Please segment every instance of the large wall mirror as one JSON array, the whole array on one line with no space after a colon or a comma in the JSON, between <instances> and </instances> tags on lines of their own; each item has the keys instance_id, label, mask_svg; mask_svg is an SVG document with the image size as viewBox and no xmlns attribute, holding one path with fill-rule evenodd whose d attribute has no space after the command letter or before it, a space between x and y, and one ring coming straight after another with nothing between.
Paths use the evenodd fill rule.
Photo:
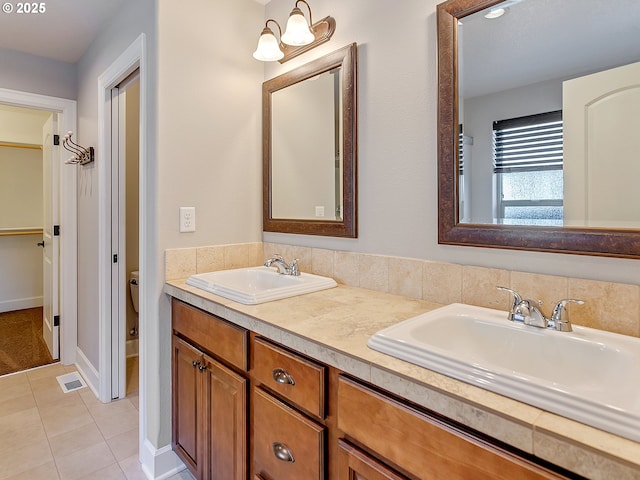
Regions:
<instances>
[{"instance_id":1,"label":"large wall mirror","mask_svg":"<svg viewBox=\"0 0 640 480\"><path fill-rule=\"evenodd\" d=\"M265 82L263 88L263 231L347 237L357 237L356 167L357 163L357 134L356 83L357 47L355 43Z\"/></svg>"},{"instance_id":2,"label":"large wall mirror","mask_svg":"<svg viewBox=\"0 0 640 480\"><path fill-rule=\"evenodd\" d=\"M635 143L640 127L640 3L636 0L450 0L438 5L438 91L439 243L543 251L640 258L640 154L640 147Z\"/></svg>"}]
</instances>

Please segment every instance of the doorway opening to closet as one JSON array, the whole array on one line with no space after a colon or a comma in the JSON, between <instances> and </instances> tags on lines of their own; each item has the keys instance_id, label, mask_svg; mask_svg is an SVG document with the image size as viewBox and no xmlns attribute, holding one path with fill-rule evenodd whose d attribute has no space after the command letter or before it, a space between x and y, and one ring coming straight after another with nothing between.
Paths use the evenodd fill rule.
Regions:
<instances>
[{"instance_id":1,"label":"doorway opening to closet","mask_svg":"<svg viewBox=\"0 0 640 480\"><path fill-rule=\"evenodd\" d=\"M59 237L60 213L59 178L60 160L59 156L58 113L50 111L11 105L0 104L0 217L0 280L0 376L56 362L60 357L60 315L59 276L60 254Z\"/></svg>"}]
</instances>

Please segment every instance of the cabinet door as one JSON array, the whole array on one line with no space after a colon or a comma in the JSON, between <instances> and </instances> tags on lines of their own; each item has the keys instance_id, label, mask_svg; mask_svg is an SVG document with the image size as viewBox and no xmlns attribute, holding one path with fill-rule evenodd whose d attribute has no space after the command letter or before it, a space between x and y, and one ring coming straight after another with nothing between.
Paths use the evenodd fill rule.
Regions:
<instances>
[{"instance_id":1,"label":"cabinet door","mask_svg":"<svg viewBox=\"0 0 640 480\"><path fill-rule=\"evenodd\" d=\"M203 444L205 423L203 414L202 381L204 377L198 367L203 363L203 354L198 350L174 335L172 343L173 347L172 363L173 393L172 413L173 417L173 445L174 449L185 463L193 475L198 479L202 478L205 461Z\"/></svg>"},{"instance_id":2,"label":"cabinet door","mask_svg":"<svg viewBox=\"0 0 640 480\"><path fill-rule=\"evenodd\" d=\"M206 471L205 480L245 480L247 476L247 380L211 358L205 356L205 394L207 409L208 438L207 447L210 459Z\"/></svg>"},{"instance_id":3,"label":"cabinet door","mask_svg":"<svg viewBox=\"0 0 640 480\"><path fill-rule=\"evenodd\" d=\"M338 443L339 448L338 452L339 458L339 475L338 480L407 480L407 477L400 475L379 461L363 452L349 443L343 440L339 440Z\"/></svg>"}]
</instances>

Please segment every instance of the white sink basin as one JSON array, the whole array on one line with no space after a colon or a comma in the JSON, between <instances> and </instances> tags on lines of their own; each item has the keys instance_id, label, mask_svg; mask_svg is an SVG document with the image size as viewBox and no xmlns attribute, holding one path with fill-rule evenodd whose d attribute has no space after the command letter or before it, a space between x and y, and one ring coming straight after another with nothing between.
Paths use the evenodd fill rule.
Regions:
<instances>
[{"instance_id":1,"label":"white sink basin","mask_svg":"<svg viewBox=\"0 0 640 480\"><path fill-rule=\"evenodd\" d=\"M193 275L189 277L186 283L209 292L244 304L253 305L314 292L338 286L336 282L331 278L305 273L295 276L279 274L275 269L261 266L211 272Z\"/></svg>"},{"instance_id":2,"label":"white sink basin","mask_svg":"<svg viewBox=\"0 0 640 480\"><path fill-rule=\"evenodd\" d=\"M461 304L451 304L405 321L377 332L368 342L370 347L379 351L483 388L633 440L640 441L640 339L573 325L573 332L558 332L507 321L507 312Z\"/></svg>"}]
</instances>

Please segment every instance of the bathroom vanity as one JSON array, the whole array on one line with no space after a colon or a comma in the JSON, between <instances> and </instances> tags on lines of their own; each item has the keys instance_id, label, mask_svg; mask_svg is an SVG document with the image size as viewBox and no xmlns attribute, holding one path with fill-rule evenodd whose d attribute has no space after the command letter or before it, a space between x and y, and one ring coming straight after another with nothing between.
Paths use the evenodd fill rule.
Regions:
<instances>
[{"instance_id":1,"label":"bathroom vanity","mask_svg":"<svg viewBox=\"0 0 640 480\"><path fill-rule=\"evenodd\" d=\"M366 346L368 338L379 329L440 306L427 302L341 285L333 289L260 305L243 305L194 288L181 281L169 281L164 289L172 297L173 359L173 447L197 479L303 480L308 479L491 479L638 478L640 474L640 444L592 428L376 352Z\"/></svg>"}]
</instances>

